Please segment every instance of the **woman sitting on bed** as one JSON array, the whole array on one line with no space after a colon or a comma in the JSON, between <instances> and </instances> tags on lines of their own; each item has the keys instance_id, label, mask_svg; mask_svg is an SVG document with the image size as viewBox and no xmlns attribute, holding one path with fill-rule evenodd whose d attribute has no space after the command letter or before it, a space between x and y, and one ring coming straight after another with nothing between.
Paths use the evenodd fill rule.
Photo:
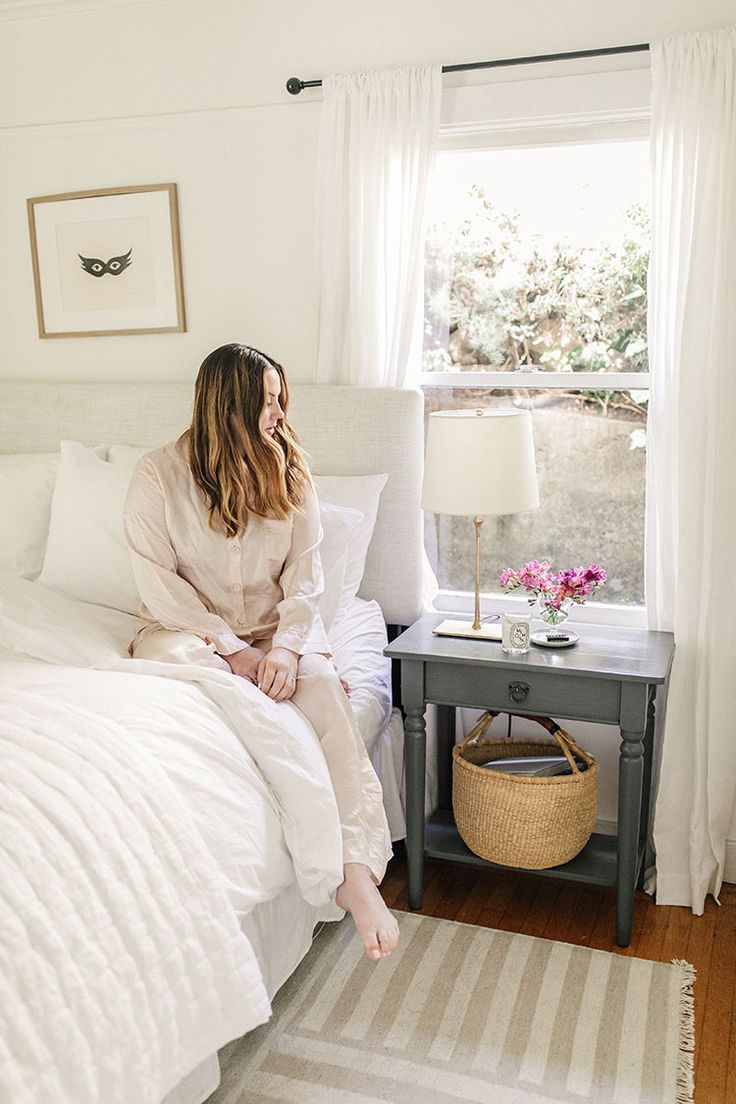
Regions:
<instances>
[{"instance_id":1,"label":"woman sitting on bed","mask_svg":"<svg viewBox=\"0 0 736 1104\"><path fill-rule=\"evenodd\" d=\"M317 606L323 580L318 548L321 538L319 507L303 451L287 420L288 392L283 368L247 345L229 344L217 349L204 360L196 381L192 426L178 440L144 456L134 471L125 507L125 531L148 624L138 633L129 650L135 658L212 666L245 678L276 702L292 701L310 721L321 742L335 792L343 835L344 880L336 892L336 903L352 915L368 956L377 960L395 949L399 929L378 891L391 850L380 785L369 760L345 691L335 670Z\"/></svg>"}]
</instances>

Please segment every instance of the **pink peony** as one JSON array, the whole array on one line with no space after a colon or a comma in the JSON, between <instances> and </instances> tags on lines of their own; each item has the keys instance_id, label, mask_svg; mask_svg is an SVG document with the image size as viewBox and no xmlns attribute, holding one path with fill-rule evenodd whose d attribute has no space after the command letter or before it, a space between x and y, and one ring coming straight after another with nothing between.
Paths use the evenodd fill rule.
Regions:
<instances>
[{"instance_id":1,"label":"pink peony","mask_svg":"<svg viewBox=\"0 0 736 1104\"><path fill-rule=\"evenodd\" d=\"M501 572L499 581L502 588L509 591L522 586L532 595L530 602L541 596L545 604L555 610L560 610L563 604L571 602L581 604L607 582L607 573L599 565L591 563L587 568L582 566L561 570L553 573L550 562L533 560L527 563L518 571L508 568Z\"/></svg>"}]
</instances>

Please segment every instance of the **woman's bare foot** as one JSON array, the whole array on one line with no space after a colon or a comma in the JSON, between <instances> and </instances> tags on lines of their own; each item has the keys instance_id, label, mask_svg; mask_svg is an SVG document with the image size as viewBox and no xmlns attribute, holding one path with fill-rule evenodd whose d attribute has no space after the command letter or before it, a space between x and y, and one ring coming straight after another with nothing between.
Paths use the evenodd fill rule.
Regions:
<instances>
[{"instance_id":1,"label":"woman's bare foot","mask_svg":"<svg viewBox=\"0 0 736 1104\"><path fill-rule=\"evenodd\" d=\"M357 863L347 863L344 867L344 881L337 890L336 901L338 906L351 913L357 930L363 942L365 952L368 957L374 960L390 955L397 945L399 932L398 924L386 906L373 880L368 866Z\"/></svg>"}]
</instances>

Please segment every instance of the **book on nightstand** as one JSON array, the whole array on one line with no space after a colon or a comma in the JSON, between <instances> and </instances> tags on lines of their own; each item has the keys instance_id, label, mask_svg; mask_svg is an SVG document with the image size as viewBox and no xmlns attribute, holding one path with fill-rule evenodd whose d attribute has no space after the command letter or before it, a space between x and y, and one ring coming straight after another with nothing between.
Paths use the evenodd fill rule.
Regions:
<instances>
[{"instance_id":1,"label":"book on nightstand","mask_svg":"<svg viewBox=\"0 0 736 1104\"><path fill-rule=\"evenodd\" d=\"M523 757L491 760L485 763L475 764L485 769L499 771L506 773L521 774L531 776L553 776L573 772L565 756L537 756L535 757ZM587 764L583 761L576 758L575 762L580 771L587 770Z\"/></svg>"}]
</instances>

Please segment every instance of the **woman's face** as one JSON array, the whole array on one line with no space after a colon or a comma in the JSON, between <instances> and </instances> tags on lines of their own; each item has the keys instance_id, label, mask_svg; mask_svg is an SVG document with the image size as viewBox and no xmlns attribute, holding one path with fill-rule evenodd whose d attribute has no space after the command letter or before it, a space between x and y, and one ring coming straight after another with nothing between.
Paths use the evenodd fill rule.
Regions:
<instances>
[{"instance_id":1,"label":"woman's face","mask_svg":"<svg viewBox=\"0 0 736 1104\"><path fill-rule=\"evenodd\" d=\"M281 378L276 368L268 368L263 375L267 394L265 406L259 419L259 427L262 433L269 436L274 436L277 425L284 417L284 412L280 405L281 389Z\"/></svg>"}]
</instances>

